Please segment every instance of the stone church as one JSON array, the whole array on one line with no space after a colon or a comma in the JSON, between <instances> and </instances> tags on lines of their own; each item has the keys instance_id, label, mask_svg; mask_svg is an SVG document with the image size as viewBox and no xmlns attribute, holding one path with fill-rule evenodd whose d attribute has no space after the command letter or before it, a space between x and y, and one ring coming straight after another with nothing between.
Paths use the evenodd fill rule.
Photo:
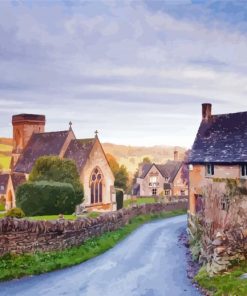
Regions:
<instances>
[{"instance_id":1,"label":"stone church","mask_svg":"<svg viewBox=\"0 0 247 296\"><path fill-rule=\"evenodd\" d=\"M31 171L37 159L42 156L58 156L62 158L70 159L74 161L78 170L81 182L84 187L84 195L85 197L83 205L89 210L115 210L116 206L116 199L114 187L114 176L111 170L102 146L96 132L94 138L82 139L76 139L71 122L69 129L64 131L45 132L45 124L46 120L44 115L24 114L19 114L12 117L14 148L13 146L11 165L11 174L5 174L0 176L0 188L5 196L7 210L16 206L15 201L15 191L17 186L28 180Z\"/></svg>"}]
</instances>

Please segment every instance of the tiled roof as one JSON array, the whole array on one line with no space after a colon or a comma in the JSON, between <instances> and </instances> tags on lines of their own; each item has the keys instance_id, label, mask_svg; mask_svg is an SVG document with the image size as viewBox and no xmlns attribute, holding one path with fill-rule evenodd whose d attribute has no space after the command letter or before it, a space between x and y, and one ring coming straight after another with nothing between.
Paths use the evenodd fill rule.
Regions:
<instances>
[{"instance_id":1,"label":"tiled roof","mask_svg":"<svg viewBox=\"0 0 247 296\"><path fill-rule=\"evenodd\" d=\"M243 112L239 113L218 115L213 115L207 120L203 119L200 126L188 160L189 163L205 163L209 162L220 163L238 163L247 162L247 112Z\"/></svg>"},{"instance_id":2,"label":"tiled roof","mask_svg":"<svg viewBox=\"0 0 247 296\"><path fill-rule=\"evenodd\" d=\"M153 165L156 167L164 178L168 178L169 179L168 181L172 183L182 165L182 162L178 161L172 161L168 160L166 164L144 164L142 168L142 173L140 177L141 178L143 179L148 173Z\"/></svg>"},{"instance_id":3,"label":"tiled roof","mask_svg":"<svg viewBox=\"0 0 247 296\"><path fill-rule=\"evenodd\" d=\"M80 172L82 168L83 168L85 164L89 154L95 142L95 138L92 138L88 139L76 139L71 141L65 153L64 157L70 159L74 160L76 164L78 171Z\"/></svg>"},{"instance_id":4,"label":"tiled roof","mask_svg":"<svg viewBox=\"0 0 247 296\"><path fill-rule=\"evenodd\" d=\"M33 134L28 143L22 155L19 159L14 169L15 172L30 173L35 162L40 156L58 156L61 150L68 135L69 131L64 131Z\"/></svg>"},{"instance_id":5,"label":"tiled roof","mask_svg":"<svg viewBox=\"0 0 247 296\"><path fill-rule=\"evenodd\" d=\"M0 177L0 194L6 194L7 187L9 176L9 174L1 174Z\"/></svg>"},{"instance_id":6,"label":"tiled roof","mask_svg":"<svg viewBox=\"0 0 247 296\"><path fill-rule=\"evenodd\" d=\"M27 181L26 180L26 179L24 174L15 174L15 173L11 175L12 179L13 187L14 187L14 191L16 191L17 187Z\"/></svg>"}]
</instances>

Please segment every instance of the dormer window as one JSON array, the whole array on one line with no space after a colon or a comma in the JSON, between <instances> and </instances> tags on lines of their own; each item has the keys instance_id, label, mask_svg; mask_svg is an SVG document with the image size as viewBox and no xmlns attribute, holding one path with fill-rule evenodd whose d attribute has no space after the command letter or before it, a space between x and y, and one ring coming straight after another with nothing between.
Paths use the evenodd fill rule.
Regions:
<instances>
[{"instance_id":1,"label":"dormer window","mask_svg":"<svg viewBox=\"0 0 247 296\"><path fill-rule=\"evenodd\" d=\"M169 179L168 177L165 177L165 182L168 183Z\"/></svg>"},{"instance_id":2,"label":"dormer window","mask_svg":"<svg viewBox=\"0 0 247 296\"><path fill-rule=\"evenodd\" d=\"M206 175L209 176L214 176L214 164L207 164L206 167Z\"/></svg>"},{"instance_id":3,"label":"dormer window","mask_svg":"<svg viewBox=\"0 0 247 296\"><path fill-rule=\"evenodd\" d=\"M241 177L247 178L247 164L243 164L242 166L241 164Z\"/></svg>"}]
</instances>

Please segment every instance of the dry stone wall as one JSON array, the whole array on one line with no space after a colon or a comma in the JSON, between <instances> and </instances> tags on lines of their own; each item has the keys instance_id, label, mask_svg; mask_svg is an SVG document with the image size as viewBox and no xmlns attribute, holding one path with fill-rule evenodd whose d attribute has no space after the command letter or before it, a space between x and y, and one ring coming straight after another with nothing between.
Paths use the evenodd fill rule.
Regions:
<instances>
[{"instance_id":1,"label":"dry stone wall","mask_svg":"<svg viewBox=\"0 0 247 296\"><path fill-rule=\"evenodd\" d=\"M11 253L18 254L42 251L42 252L60 250L74 246L80 245L89 238L97 236L109 231L114 231L128 223L130 219L138 215L164 212L181 209L187 209L187 200L186 199L166 204L159 203L153 204L148 204L120 210L116 212L105 213L95 219L89 218L79 218L74 221L59 219L55 221L32 221L25 219L8 218L0 219L0 256Z\"/></svg>"}]
</instances>

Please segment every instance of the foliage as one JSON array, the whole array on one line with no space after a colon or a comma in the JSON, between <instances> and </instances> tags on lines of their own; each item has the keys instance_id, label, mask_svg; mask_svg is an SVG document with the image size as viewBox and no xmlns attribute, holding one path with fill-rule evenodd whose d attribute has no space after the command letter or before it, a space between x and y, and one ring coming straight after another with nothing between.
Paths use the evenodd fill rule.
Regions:
<instances>
[{"instance_id":1,"label":"foliage","mask_svg":"<svg viewBox=\"0 0 247 296\"><path fill-rule=\"evenodd\" d=\"M151 164L152 163L150 158L148 157L144 157L142 163L147 164Z\"/></svg>"},{"instance_id":2,"label":"foliage","mask_svg":"<svg viewBox=\"0 0 247 296\"><path fill-rule=\"evenodd\" d=\"M120 166L116 159L110 154L108 154L106 155L111 169L114 175L115 179L115 184L114 182L115 187L123 189L125 192L128 186L129 175L126 167L123 165Z\"/></svg>"},{"instance_id":3,"label":"foliage","mask_svg":"<svg viewBox=\"0 0 247 296\"><path fill-rule=\"evenodd\" d=\"M9 210L8 210L5 215L7 217L23 218L25 217L25 214L22 209L18 208L13 208Z\"/></svg>"},{"instance_id":4,"label":"foliage","mask_svg":"<svg viewBox=\"0 0 247 296\"><path fill-rule=\"evenodd\" d=\"M1 258L0 259L0 281L23 277L24 276L45 273L53 270L60 269L81 263L94 257L102 253L115 246L118 242L122 240L129 234L141 225L155 219L167 218L183 214L186 212L179 210L177 211L166 212L159 214L142 215L134 218L130 221L130 223L115 231L106 233L98 237L89 239L82 245L78 247L74 247L60 251L56 251L43 253L16 255L7 255Z\"/></svg>"},{"instance_id":5,"label":"foliage","mask_svg":"<svg viewBox=\"0 0 247 296\"><path fill-rule=\"evenodd\" d=\"M134 204L140 205L142 204L146 204L155 203L155 198L153 197L138 197L138 198L133 200L133 199L124 200L124 207L126 208Z\"/></svg>"},{"instance_id":6,"label":"foliage","mask_svg":"<svg viewBox=\"0 0 247 296\"><path fill-rule=\"evenodd\" d=\"M1 203L0 204L0 211L5 211L5 204Z\"/></svg>"},{"instance_id":7,"label":"foliage","mask_svg":"<svg viewBox=\"0 0 247 296\"><path fill-rule=\"evenodd\" d=\"M205 267L202 268L196 276L195 279L199 284L202 287L213 293L214 296L230 295L247 296L247 281L240 279L240 276L245 273L247 273L247 260L238 266L233 267L230 271L211 277L207 274Z\"/></svg>"},{"instance_id":8,"label":"foliage","mask_svg":"<svg viewBox=\"0 0 247 296\"><path fill-rule=\"evenodd\" d=\"M64 183L43 181L37 182L31 182L25 183L21 185L17 188L16 196L16 200L18 207L22 208L27 216L46 215L59 214L61 213L66 214L70 214L74 212L76 206L79 202L78 196L75 195L74 189L72 185L68 183Z\"/></svg>"},{"instance_id":9,"label":"foliage","mask_svg":"<svg viewBox=\"0 0 247 296\"><path fill-rule=\"evenodd\" d=\"M76 196L77 204L80 204L83 200L84 195L83 191L83 187L80 181L79 175L74 161L67 159L62 159L56 156L44 156L37 159L29 177L29 181L33 182L38 181L51 181L63 183L70 183L73 187L75 191Z\"/></svg>"}]
</instances>

